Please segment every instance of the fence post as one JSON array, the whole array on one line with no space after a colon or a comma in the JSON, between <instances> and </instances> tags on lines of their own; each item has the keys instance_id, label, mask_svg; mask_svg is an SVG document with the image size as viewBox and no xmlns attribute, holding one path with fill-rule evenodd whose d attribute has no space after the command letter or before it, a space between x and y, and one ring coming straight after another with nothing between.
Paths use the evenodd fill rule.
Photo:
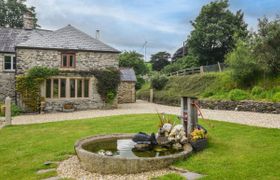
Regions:
<instances>
[{"instance_id":1,"label":"fence post","mask_svg":"<svg viewBox=\"0 0 280 180\"><path fill-rule=\"evenodd\" d=\"M200 73L203 74L204 72L203 66L200 66Z\"/></svg>"},{"instance_id":2,"label":"fence post","mask_svg":"<svg viewBox=\"0 0 280 180\"><path fill-rule=\"evenodd\" d=\"M150 102L153 103L153 89L150 89Z\"/></svg>"},{"instance_id":3,"label":"fence post","mask_svg":"<svg viewBox=\"0 0 280 180\"><path fill-rule=\"evenodd\" d=\"M219 62L218 63L219 72L222 72L221 66Z\"/></svg>"},{"instance_id":4,"label":"fence post","mask_svg":"<svg viewBox=\"0 0 280 180\"><path fill-rule=\"evenodd\" d=\"M5 102L5 124L7 125L11 125L11 99L8 95L8 97L6 97Z\"/></svg>"}]
</instances>

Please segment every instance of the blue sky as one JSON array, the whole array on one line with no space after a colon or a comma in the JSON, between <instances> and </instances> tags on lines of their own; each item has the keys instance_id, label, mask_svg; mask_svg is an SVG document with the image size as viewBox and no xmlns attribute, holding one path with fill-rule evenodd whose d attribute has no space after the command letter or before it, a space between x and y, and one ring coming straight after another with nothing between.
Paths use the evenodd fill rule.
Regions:
<instances>
[{"instance_id":1,"label":"blue sky","mask_svg":"<svg viewBox=\"0 0 280 180\"><path fill-rule=\"evenodd\" d=\"M211 0L27 0L28 5L32 5L36 7L37 15L42 28L54 30L70 24L95 37L95 30L100 29L100 39L121 51L126 50L135 50L142 54L144 53L143 46L144 42L147 41L147 57L151 54L161 51L166 51L172 53L178 48L182 46L182 42L186 39L192 28L189 22L195 19L203 5L209 3ZM257 19L264 16L271 18L275 17L276 13L280 15L280 0L230 0L230 9L235 12L241 8L245 14L245 20L248 24L250 29L256 29L257 25Z\"/></svg>"}]
</instances>

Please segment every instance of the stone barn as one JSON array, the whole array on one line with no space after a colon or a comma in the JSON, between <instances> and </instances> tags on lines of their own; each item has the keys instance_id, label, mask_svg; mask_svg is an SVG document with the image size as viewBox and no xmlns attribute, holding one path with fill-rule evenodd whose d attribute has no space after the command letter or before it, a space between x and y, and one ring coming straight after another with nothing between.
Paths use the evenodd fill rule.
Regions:
<instances>
[{"instance_id":1,"label":"stone barn","mask_svg":"<svg viewBox=\"0 0 280 180\"><path fill-rule=\"evenodd\" d=\"M135 92L136 76L134 70L131 68L120 68L121 78L121 82L118 89L118 102L119 104L124 103L134 103L136 100L136 90Z\"/></svg>"}]
</instances>

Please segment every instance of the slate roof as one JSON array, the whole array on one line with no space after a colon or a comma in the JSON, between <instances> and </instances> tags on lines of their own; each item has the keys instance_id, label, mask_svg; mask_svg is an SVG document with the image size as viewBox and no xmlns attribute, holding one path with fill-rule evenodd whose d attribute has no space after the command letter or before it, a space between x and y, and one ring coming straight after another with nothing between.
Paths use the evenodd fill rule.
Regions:
<instances>
[{"instance_id":1,"label":"slate roof","mask_svg":"<svg viewBox=\"0 0 280 180\"><path fill-rule=\"evenodd\" d=\"M36 35L41 36L51 33L53 31L47 30L38 29L32 30L27 30L23 29L13 28L0 27L0 52L13 53L15 53L15 45L26 41L32 36Z\"/></svg>"},{"instance_id":2,"label":"slate roof","mask_svg":"<svg viewBox=\"0 0 280 180\"><path fill-rule=\"evenodd\" d=\"M121 81L123 81L136 82L137 80L136 81L136 76L134 70L131 68L120 68L121 77Z\"/></svg>"},{"instance_id":3,"label":"slate roof","mask_svg":"<svg viewBox=\"0 0 280 180\"><path fill-rule=\"evenodd\" d=\"M30 39L24 42L18 44L17 47L35 48L46 49L53 49L74 50L96 51L113 52L119 53L119 51L90 36L87 34L70 25L67 25L67 26L52 32L43 36L37 35L31 36Z\"/></svg>"}]
</instances>

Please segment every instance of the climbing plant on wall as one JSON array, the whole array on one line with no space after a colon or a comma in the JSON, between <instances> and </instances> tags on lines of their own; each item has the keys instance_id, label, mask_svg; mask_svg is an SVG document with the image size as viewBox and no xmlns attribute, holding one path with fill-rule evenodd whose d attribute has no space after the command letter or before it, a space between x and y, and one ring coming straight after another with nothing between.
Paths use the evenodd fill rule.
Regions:
<instances>
[{"instance_id":1,"label":"climbing plant on wall","mask_svg":"<svg viewBox=\"0 0 280 180\"><path fill-rule=\"evenodd\" d=\"M27 73L22 75L18 75L16 78L16 91L20 94L22 102L25 104L30 111L35 112L39 111L41 99L41 95L40 91L41 89L41 85L44 81L45 80L51 76L58 75L59 71L59 70L54 68L40 67L32 67Z\"/></svg>"},{"instance_id":2,"label":"climbing plant on wall","mask_svg":"<svg viewBox=\"0 0 280 180\"><path fill-rule=\"evenodd\" d=\"M105 103L112 103L115 98L117 94L118 86L120 82L120 72L118 69L114 68L108 68L104 69L96 70L93 71L93 75L95 76L98 81L97 82L97 89L102 99Z\"/></svg>"}]
</instances>

